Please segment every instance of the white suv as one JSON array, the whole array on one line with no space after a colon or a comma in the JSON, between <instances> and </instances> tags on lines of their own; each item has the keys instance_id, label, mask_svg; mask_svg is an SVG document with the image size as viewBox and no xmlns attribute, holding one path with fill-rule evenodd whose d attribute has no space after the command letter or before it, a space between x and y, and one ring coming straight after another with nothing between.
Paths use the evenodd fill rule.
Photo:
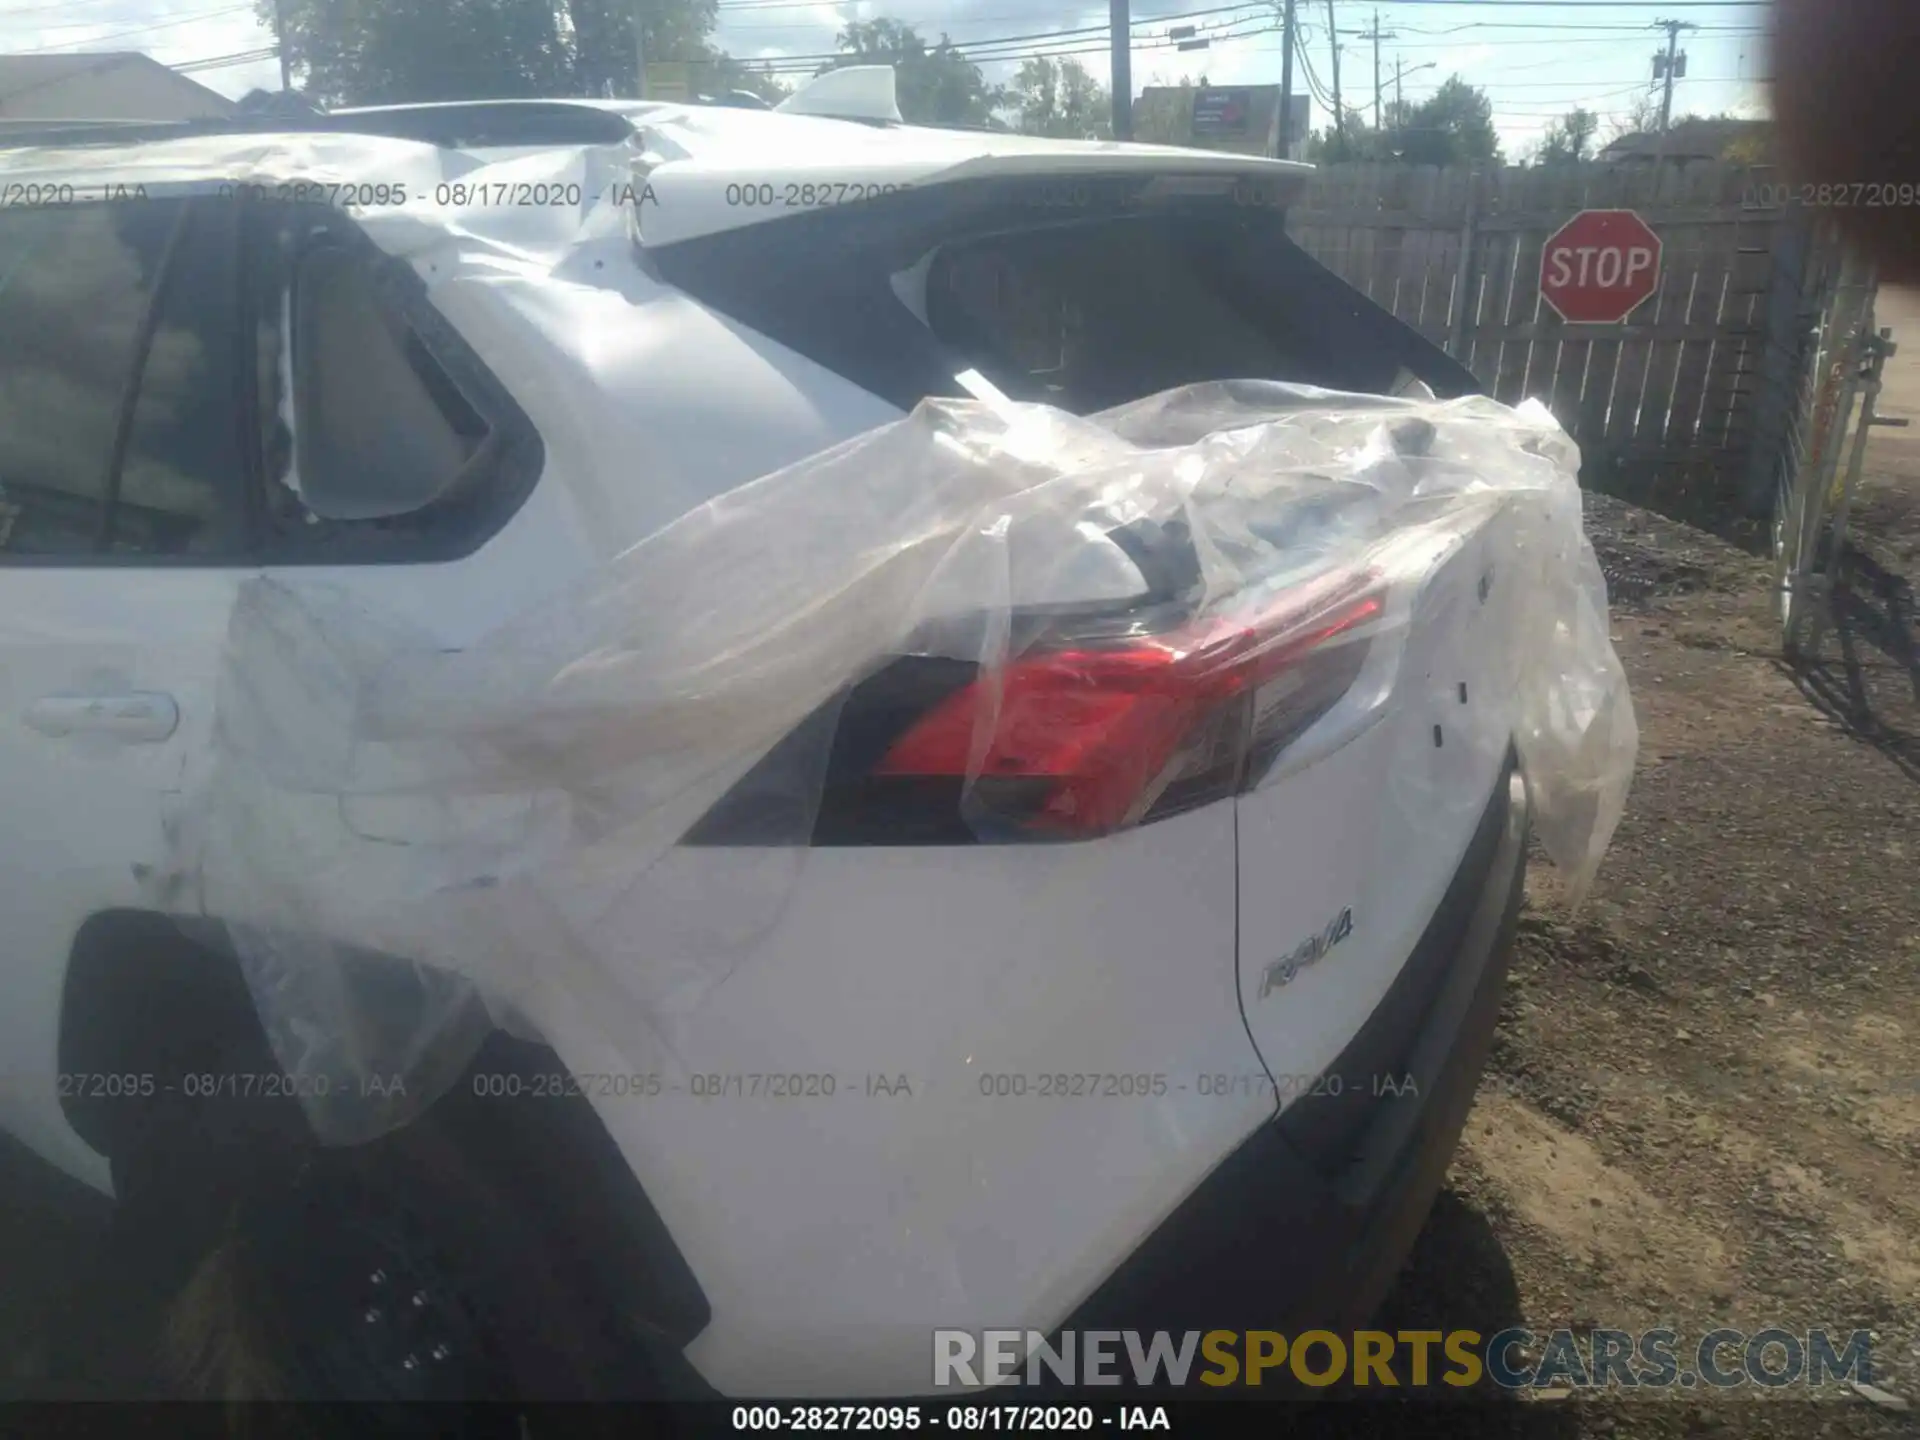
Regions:
<instances>
[{"instance_id":1,"label":"white suv","mask_svg":"<svg viewBox=\"0 0 1920 1440\"><path fill-rule=\"evenodd\" d=\"M811 853L755 957L675 1025L673 1067L610 1089L590 1018L559 1004L529 1017L543 1044L495 1033L419 1120L360 1146L317 1148L299 1087L284 1083L218 912L188 887L155 886L180 812L211 764L214 694L236 596L251 576L321 581L458 649L709 498L971 385L1085 414L1189 382L1254 375L1385 394L1416 378L1443 398L1475 389L1467 372L1302 254L1282 226L1306 167L1223 154L916 129L886 120L677 105L545 102L355 111L297 129L69 134L0 152L0 775L9 820L1 869L0 1124L56 1166L118 1198L119 1270L169 1302L166 1345L232 1393L899 1395L931 1390L934 1329L1335 1325L1359 1319L1389 1285L1440 1183L1489 1043L1522 876L1528 806L1478 635L1500 583L1487 545L1470 534L1435 560L1383 722L1325 741L1314 763L1197 775L1128 828L1041 845L971 833L926 726L969 677L900 661L847 696ZM1363 643L1311 668L1265 738L1269 762L1334 711L1366 655ZM682 841L684 875L743 842L752 817L723 795ZM1150 593L1184 558L1176 535L1110 536Z\"/></svg>"}]
</instances>

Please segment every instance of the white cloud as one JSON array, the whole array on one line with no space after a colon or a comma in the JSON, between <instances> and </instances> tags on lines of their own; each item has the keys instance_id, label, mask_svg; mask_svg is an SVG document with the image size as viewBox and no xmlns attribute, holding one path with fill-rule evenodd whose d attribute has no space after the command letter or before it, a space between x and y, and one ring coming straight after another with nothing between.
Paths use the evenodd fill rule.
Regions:
<instances>
[{"instance_id":1,"label":"white cloud","mask_svg":"<svg viewBox=\"0 0 1920 1440\"><path fill-rule=\"evenodd\" d=\"M848 21L885 14L917 25L929 39L945 31L962 47L1001 37L1089 27L1052 48L1086 50L1078 60L1103 80L1107 66L1103 29L1108 11L1081 0L801 0L790 8L724 9L713 40L735 54L763 59L829 53ZM271 32L238 0L20 0L0 0L0 52L143 49L164 63L174 64L258 50L273 43ZM1405 80L1406 97L1416 101L1453 72L1489 89L1496 101L1496 124L1510 146L1538 135L1557 107L1558 83L1596 77L1595 93L1618 88L1608 82L1645 66L1640 41L1584 46L1577 53L1550 45L1469 43L1435 46L1409 32L1399 48L1383 55L1383 78L1390 87L1392 60L1435 66ZM1165 33L1167 19L1144 18L1136 25L1132 69L1136 89L1203 73L1215 83L1275 83L1280 76L1278 35L1268 32L1215 40L1207 50L1184 52L1150 44ZM1765 114L1765 96L1755 85L1688 82L1685 109ZM270 59L191 73L193 79L229 95L278 86L278 62ZM1363 43L1351 42L1343 74L1355 103L1371 103L1371 57ZM1743 53L1735 43L1719 56L1702 43L1698 73L1732 75ZM1194 19L1200 32L1247 29L1262 12ZM1626 103L1619 96L1595 94L1581 102L1609 117ZM1199 7L1205 0L1161 0L1161 17ZM993 82L1010 78L1017 61L983 65ZM1323 80L1330 79L1323 42L1312 53ZM1295 86L1305 93L1308 81L1296 66ZM1409 30L1390 13L1382 21ZM1327 120L1316 105L1315 125Z\"/></svg>"},{"instance_id":2,"label":"white cloud","mask_svg":"<svg viewBox=\"0 0 1920 1440\"><path fill-rule=\"evenodd\" d=\"M272 32L258 22L251 4L237 4L232 0L202 0L196 4L172 4L143 0L78 0L63 8L53 8L41 0L0 11L0 53L77 53L142 50L169 65L254 51L274 43ZM236 96L258 86L278 87L277 60L191 72L191 78L221 93Z\"/></svg>"}]
</instances>

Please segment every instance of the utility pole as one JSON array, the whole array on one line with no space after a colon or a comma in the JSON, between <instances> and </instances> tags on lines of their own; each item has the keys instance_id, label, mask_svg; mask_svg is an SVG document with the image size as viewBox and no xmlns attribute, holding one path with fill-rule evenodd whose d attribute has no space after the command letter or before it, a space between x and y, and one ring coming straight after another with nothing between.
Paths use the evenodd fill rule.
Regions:
<instances>
[{"instance_id":1,"label":"utility pole","mask_svg":"<svg viewBox=\"0 0 1920 1440\"><path fill-rule=\"evenodd\" d=\"M1121 141L1131 140L1130 9L1128 0L1110 0L1110 85L1113 139Z\"/></svg>"},{"instance_id":2,"label":"utility pole","mask_svg":"<svg viewBox=\"0 0 1920 1440\"><path fill-rule=\"evenodd\" d=\"M1428 62L1415 66L1410 71L1406 68L1404 60L1396 56L1394 80L1396 96L1396 109L1404 122L1405 112L1403 86L1403 78L1406 73L1418 73L1423 70L1436 68L1436 62Z\"/></svg>"},{"instance_id":3,"label":"utility pole","mask_svg":"<svg viewBox=\"0 0 1920 1440\"><path fill-rule=\"evenodd\" d=\"M1340 49L1334 14L1334 0L1327 0L1328 28L1328 39L1331 51L1332 87L1334 104L1336 137L1341 141L1344 150L1344 112L1342 103L1339 59Z\"/></svg>"},{"instance_id":4,"label":"utility pole","mask_svg":"<svg viewBox=\"0 0 1920 1440\"><path fill-rule=\"evenodd\" d=\"M636 70L636 97L645 100L647 91L646 74L646 56L644 36L644 0L631 0L633 39Z\"/></svg>"},{"instance_id":5,"label":"utility pole","mask_svg":"<svg viewBox=\"0 0 1920 1440\"><path fill-rule=\"evenodd\" d=\"M273 15L282 91L284 93L290 91L290 60L287 47L284 8L284 0L274 0Z\"/></svg>"},{"instance_id":6,"label":"utility pole","mask_svg":"<svg viewBox=\"0 0 1920 1440\"><path fill-rule=\"evenodd\" d=\"M1396 32L1380 32L1377 8L1373 15L1373 24L1371 30L1359 32L1356 38L1371 40L1373 45L1373 63L1375 126L1376 131L1382 130L1382 92L1380 62L1380 42L1384 39L1398 38Z\"/></svg>"},{"instance_id":7,"label":"utility pole","mask_svg":"<svg viewBox=\"0 0 1920 1440\"><path fill-rule=\"evenodd\" d=\"M1669 37L1665 56L1656 55L1654 59L1654 78L1664 80L1660 122L1660 130L1664 136L1670 126L1674 81L1685 73L1685 55L1676 51L1678 37L1681 31L1698 29L1692 22L1667 19L1656 22L1651 28L1664 29Z\"/></svg>"},{"instance_id":8,"label":"utility pole","mask_svg":"<svg viewBox=\"0 0 1920 1440\"><path fill-rule=\"evenodd\" d=\"M1293 54L1295 23L1295 0L1284 0L1282 20L1283 38L1282 71L1280 104L1278 158L1289 159L1291 139L1290 124L1293 70Z\"/></svg>"}]
</instances>

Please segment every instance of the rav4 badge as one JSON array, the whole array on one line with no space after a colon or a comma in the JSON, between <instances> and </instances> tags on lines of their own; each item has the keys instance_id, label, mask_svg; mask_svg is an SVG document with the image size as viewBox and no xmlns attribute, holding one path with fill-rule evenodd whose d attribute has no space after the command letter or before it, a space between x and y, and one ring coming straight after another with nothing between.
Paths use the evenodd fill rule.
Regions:
<instances>
[{"instance_id":1,"label":"rav4 badge","mask_svg":"<svg viewBox=\"0 0 1920 1440\"><path fill-rule=\"evenodd\" d=\"M1352 917L1350 907L1342 910L1319 934L1306 938L1284 956L1267 966L1262 976L1258 997L1263 999L1273 991L1290 983L1299 972L1319 961L1326 953L1351 933Z\"/></svg>"}]
</instances>

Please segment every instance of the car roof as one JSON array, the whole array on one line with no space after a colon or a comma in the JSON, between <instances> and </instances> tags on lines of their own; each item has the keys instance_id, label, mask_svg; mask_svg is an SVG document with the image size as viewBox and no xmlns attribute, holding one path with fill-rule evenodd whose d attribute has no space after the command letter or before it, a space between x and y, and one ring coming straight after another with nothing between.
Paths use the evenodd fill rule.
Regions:
<instances>
[{"instance_id":1,"label":"car roof","mask_svg":"<svg viewBox=\"0 0 1920 1440\"><path fill-rule=\"evenodd\" d=\"M359 108L311 118L130 127L108 124L40 132L35 143L0 144L0 175L108 187L204 187L213 182L364 184L404 183L414 213L431 224L429 198L465 175L517 176L550 162L576 162L602 196L615 173L631 181L641 241L649 247L767 222L794 209L794 202L740 203L741 186L801 185L805 195L855 196L962 180L1183 176L1213 184L1256 178L1283 205L1314 170L1310 165L1246 155L1155 145L1062 139L682 102L580 99L466 102Z\"/></svg>"},{"instance_id":2,"label":"car roof","mask_svg":"<svg viewBox=\"0 0 1920 1440\"><path fill-rule=\"evenodd\" d=\"M715 157L731 149L774 163L801 152L818 158L823 150L850 158L921 156L950 162L990 155L1155 155L1210 167L1223 161L1231 169L1310 173L1311 165L1175 147L1030 136L986 129L926 126L703 103L581 98L434 102L346 108L299 120L268 116L180 122L71 121L0 124L0 149L161 144L171 140L231 138L235 152L256 153L261 142L271 136L365 136L370 156L381 154L380 139L412 140L441 147L474 150L555 144L621 143L639 129L669 141L680 158ZM194 152L205 156L219 147L210 144Z\"/></svg>"}]
</instances>

